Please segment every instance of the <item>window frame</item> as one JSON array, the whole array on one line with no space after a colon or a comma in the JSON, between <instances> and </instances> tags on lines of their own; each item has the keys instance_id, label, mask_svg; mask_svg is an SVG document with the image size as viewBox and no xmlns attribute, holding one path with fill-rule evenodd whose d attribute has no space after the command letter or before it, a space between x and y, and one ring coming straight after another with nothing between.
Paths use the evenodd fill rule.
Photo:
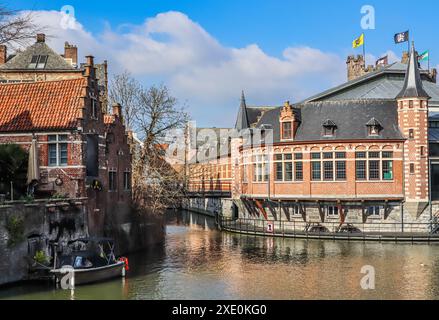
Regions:
<instances>
[{"instance_id":1,"label":"window frame","mask_svg":"<svg viewBox=\"0 0 439 320\"><path fill-rule=\"evenodd\" d=\"M290 121L285 121L281 122L282 126L281 125L282 135L282 140L289 140L293 139L292 130L292 122ZM290 127L287 130L285 127L286 125Z\"/></svg>"},{"instance_id":2,"label":"window frame","mask_svg":"<svg viewBox=\"0 0 439 320\"><path fill-rule=\"evenodd\" d=\"M270 168L269 170L270 165L268 159L268 155L265 153L261 153L259 154L255 154L252 156L253 164L253 183L261 183L268 182L270 178Z\"/></svg>"},{"instance_id":3,"label":"window frame","mask_svg":"<svg viewBox=\"0 0 439 320\"><path fill-rule=\"evenodd\" d=\"M338 218L340 214L339 211L339 209L337 205L327 205L325 209L326 213L326 216L329 218Z\"/></svg>"},{"instance_id":4,"label":"window frame","mask_svg":"<svg viewBox=\"0 0 439 320\"><path fill-rule=\"evenodd\" d=\"M112 168L108 170L108 191L111 192L116 192L117 190L117 170L113 168Z\"/></svg>"},{"instance_id":5,"label":"window frame","mask_svg":"<svg viewBox=\"0 0 439 320\"><path fill-rule=\"evenodd\" d=\"M97 103L98 105L97 99L93 98L91 98L91 118L95 120L99 119L98 118L98 110Z\"/></svg>"},{"instance_id":6,"label":"window frame","mask_svg":"<svg viewBox=\"0 0 439 320\"><path fill-rule=\"evenodd\" d=\"M69 156L69 152L68 147L69 143L68 138L68 134L49 134L47 137L48 150L47 159L49 167L64 167L68 166ZM55 153L55 163L51 161L53 160L52 153L54 151ZM55 137L51 141L51 137ZM52 151L51 148L56 148ZM62 155L65 153L65 156Z\"/></svg>"},{"instance_id":7,"label":"window frame","mask_svg":"<svg viewBox=\"0 0 439 320\"><path fill-rule=\"evenodd\" d=\"M275 153L273 157L274 168L275 176L275 183L290 182L299 182L303 181L303 153L301 152L291 153L293 152L288 152L284 153Z\"/></svg>"},{"instance_id":8,"label":"window frame","mask_svg":"<svg viewBox=\"0 0 439 320\"><path fill-rule=\"evenodd\" d=\"M338 151L336 150L334 151L311 152L311 181L318 182L318 181L329 182L340 182L347 181L346 164L346 151ZM317 174L318 172L316 163L320 163L320 179L317 179ZM344 166L344 169L337 170L340 166Z\"/></svg>"},{"instance_id":9,"label":"window frame","mask_svg":"<svg viewBox=\"0 0 439 320\"><path fill-rule=\"evenodd\" d=\"M131 171L127 170L124 171L123 179L123 183L124 191L130 191L132 190L131 175Z\"/></svg>"},{"instance_id":10,"label":"window frame","mask_svg":"<svg viewBox=\"0 0 439 320\"><path fill-rule=\"evenodd\" d=\"M366 181L370 181L375 182L379 181L384 182L391 182L395 180L394 173L394 152L390 150L373 150L371 151L359 151L355 152L355 177L357 182ZM359 176L359 163L364 164L364 168L360 169L365 173L364 178ZM377 177L372 177L372 172L377 173ZM385 177L386 173L390 174L391 177ZM375 165L377 162L377 166ZM374 168L371 166L375 166Z\"/></svg>"}]
</instances>

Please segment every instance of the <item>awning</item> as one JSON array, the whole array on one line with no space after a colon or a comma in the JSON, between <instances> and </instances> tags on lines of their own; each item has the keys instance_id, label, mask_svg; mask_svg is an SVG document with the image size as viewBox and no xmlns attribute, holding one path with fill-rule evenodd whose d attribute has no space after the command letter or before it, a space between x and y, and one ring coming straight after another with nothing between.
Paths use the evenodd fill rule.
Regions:
<instances>
[{"instance_id":1,"label":"awning","mask_svg":"<svg viewBox=\"0 0 439 320\"><path fill-rule=\"evenodd\" d=\"M27 176L27 184L31 184L32 182L36 180L38 181L40 178L40 174L38 160L38 151L37 142L36 138L33 138L32 141L31 146L29 150L28 169Z\"/></svg>"}]
</instances>

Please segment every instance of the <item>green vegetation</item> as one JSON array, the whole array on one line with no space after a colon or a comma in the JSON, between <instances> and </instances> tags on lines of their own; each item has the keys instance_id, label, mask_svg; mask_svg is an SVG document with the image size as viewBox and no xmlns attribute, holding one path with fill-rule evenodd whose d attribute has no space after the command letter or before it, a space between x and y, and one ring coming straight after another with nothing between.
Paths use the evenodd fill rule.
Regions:
<instances>
[{"instance_id":1,"label":"green vegetation","mask_svg":"<svg viewBox=\"0 0 439 320\"><path fill-rule=\"evenodd\" d=\"M51 196L51 199L55 200L62 199L67 199L68 197L68 195L59 193L55 193L55 194Z\"/></svg>"},{"instance_id":2,"label":"green vegetation","mask_svg":"<svg viewBox=\"0 0 439 320\"><path fill-rule=\"evenodd\" d=\"M30 203L34 201L34 197L30 195L26 195L19 198L21 199L18 200L25 201L26 203Z\"/></svg>"},{"instance_id":3,"label":"green vegetation","mask_svg":"<svg viewBox=\"0 0 439 320\"><path fill-rule=\"evenodd\" d=\"M8 232L9 236L8 245L10 247L16 245L24 240L24 219L16 216L13 216L8 219L5 227Z\"/></svg>"},{"instance_id":4,"label":"green vegetation","mask_svg":"<svg viewBox=\"0 0 439 320\"><path fill-rule=\"evenodd\" d=\"M45 251L40 250L36 252L34 257L33 258L36 262L43 265L47 265L50 261L50 258L43 252Z\"/></svg>"},{"instance_id":5,"label":"green vegetation","mask_svg":"<svg viewBox=\"0 0 439 320\"><path fill-rule=\"evenodd\" d=\"M0 145L0 194L7 194L6 200L10 198L11 182L13 183L14 194L14 198L17 199L26 194L26 190L28 158L28 153L19 146L15 144L8 144L4 145Z\"/></svg>"}]
</instances>

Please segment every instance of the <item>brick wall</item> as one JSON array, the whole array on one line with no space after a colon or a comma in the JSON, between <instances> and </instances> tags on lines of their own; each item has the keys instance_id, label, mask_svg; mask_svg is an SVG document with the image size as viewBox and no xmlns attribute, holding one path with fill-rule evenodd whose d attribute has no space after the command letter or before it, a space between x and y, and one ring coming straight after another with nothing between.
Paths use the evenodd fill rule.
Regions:
<instances>
[{"instance_id":1,"label":"brick wall","mask_svg":"<svg viewBox=\"0 0 439 320\"><path fill-rule=\"evenodd\" d=\"M81 78L83 75L81 70L72 70L74 71L54 72L31 72L9 71L4 71L0 72L0 82L25 82L48 81L65 80L72 79Z\"/></svg>"},{"instance_id":2,"label":"brick wall","mask_svg":"<svg viewBox=\"0 0 439 320\"><path fill-rule=\"evenodd\" d=\"M429 188L428 177L428 102L424 99L403 99L398 102L398 121L400 129L407 140L404 145L404 158L406 159L404 168L405 186L405 192L407 200L422 201L428 201Z\"/></svg>"},{"instance_id":3,"label":"brick wall","mask_svg":"<svg viewBox=\"0 0 439 320\"><path fill-rule=\"evenodd\" d=\"M247 183L243 183L241 179L234 182L242 185L235 188L242 189L242 195L267 197L269 191L271 197L286 198L314 198L318 199L323 198L331 199L356 198L399 198L403 197L403 174L402 161L403 153L402 149L403 145L401 142L385 143L364 143L326 144L294 145L279 147L274 147L272 151L270 189L266 181L257 183L253 181L253 163L251 159L252 155L251 150L243 150L242 157L247 158ZM393 180L357 180L356 175L355 152L362 151L366 152L371 151L393 151ZM339 181L335 180L331 181L311 181L311 152L346 152L346 179ZM275 181L275 168L272 156L277 153L303 153L303 181L281 182ZM265 149L253 149L253 152L258 153L258 151L265 152ZM241 168L243 162L240 158Z\"/></svg>"}]
</instances>

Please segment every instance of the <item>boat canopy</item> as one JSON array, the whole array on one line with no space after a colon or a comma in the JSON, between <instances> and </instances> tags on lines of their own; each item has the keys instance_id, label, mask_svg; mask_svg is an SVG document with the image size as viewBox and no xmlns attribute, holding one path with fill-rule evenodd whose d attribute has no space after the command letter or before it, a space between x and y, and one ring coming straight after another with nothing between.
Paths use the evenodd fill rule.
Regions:
<instances>
[{"instance_id":1,"label":"boat canopy","mask_svg":"<svg viewBox=\"0 0 439 320\"><path fill-rule=\"evenodd\" d=\"M114 242L115 241L111 238L101 237L90 237L88 238L79 238L68 242L69 245L75 243L75 242L92 243L100 244L104 243L108 243L113 244Z\"/></svg>"}]
</instances>

